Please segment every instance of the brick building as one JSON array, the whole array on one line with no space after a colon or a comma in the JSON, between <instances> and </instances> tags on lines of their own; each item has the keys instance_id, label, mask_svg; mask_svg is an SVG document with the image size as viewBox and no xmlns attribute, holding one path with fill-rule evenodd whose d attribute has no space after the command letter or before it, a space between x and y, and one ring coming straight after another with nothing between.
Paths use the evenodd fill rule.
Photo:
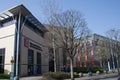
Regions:
<instances>
[{"instance_id":1,"label":"brick building","mask_svg":"<svg viewBox=\"0 0 120 80\"><path fill-rule=\"evenodd\" d=\"M97 66L105 68L105 67L109 68L109 70L117 67L116 54L116 53L115 49L114 49L116 45L115 46L116 41L114 40L112 40L106 37L96 34L94 34L87 36L86 39L84 39L80 45L80 48L79 46L78 51L75 57L75 66L80 67ZM100 51L98 55L98 50ZM101 56L102 60L100 60L100 58ZM99 43L102 42L102 45ZM109 46L113 45L112 46L112 47ZM101 61L103 62L101 63L100 61ZM107 51L104 50L109 50ZM103 49L103 53L102 51ZM112 49L112 53L111 51Z\"/></svg>"}]
</instances>

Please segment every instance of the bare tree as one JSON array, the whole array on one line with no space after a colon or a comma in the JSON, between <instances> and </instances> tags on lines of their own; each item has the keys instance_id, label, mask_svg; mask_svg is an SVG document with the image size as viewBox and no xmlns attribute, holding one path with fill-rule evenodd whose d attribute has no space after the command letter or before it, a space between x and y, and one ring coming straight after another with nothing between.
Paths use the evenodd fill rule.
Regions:
<instances>
[{"instance_id":1,"label":"bare tree","mask_svg":"<svg viewBox=\"0 0 120 80\"><path fill-rule=\"evenodd\" d=\"M106 62L110 59L110 55L109 50L108 40L98 40L96 48L95 47L96 53L96 58L97 56L96 60L97 58L100 62L101 67L105 66L105 62Z\"/></svg>"},{"instance_id":2,"label":"bare tree","mask_svg":"<svg viewBox=\"0 0 120 80\"><path fill-rule=\"evenodd\" d=\"M120 29L111 29L106 32L107 36L111 39L111 42L115 45L111 46L112 50L113 48L114 54L115 55L117 59L117 63L118 75L120 75L120 69L119 71L120 63Z\"/></svg>"},{"instance_id":3,"label":"bare tree","mask_svg":"<svg viewBox=\"0 0 120 80\"><path fill-rule=\"evenodd\" d=\"M63 44L65 47L67 54L66 54L68 58L69 56L70 62L71 76L71 80L72 80L74 79L73 74L73 67L74 57L77 52L77 49L79 45L81 42L81 41L85 35L88 31L88 28L86 27L86 23L84 19L79 12L71 10L69 10L62 13L56 14L55 13L53 20L54 18L55 23L53 23L53 24L58 26L57 31L61 39L60 39ZM77 42L75 41L78 40Z\"/></svg>"},{"instance_id":4,"label":"bare tree","mask_svg":"<svg viewBox=\"0 0 120 80\"><path fill-rule=\"evenodd\" d=\"M77 49L83 38L88 34L89 30L86 25L86 21L85 20L81 14L80 12L73 10L69 10L62 12L62 11L58 13L54 10L54 7L50 8L49 6L50 9L48 10L50 13L48 21L49 21L50 25L53 29L54 30L53 33L54 31L53 35L57 34L58 38L59 36L59 41L64 48L66 52L66 54L70 61L71 80L74 80L73 71L73 69L74 57L77 52ZM55 43L55 40L54 41Z\"/></svg>"}]
</instances>

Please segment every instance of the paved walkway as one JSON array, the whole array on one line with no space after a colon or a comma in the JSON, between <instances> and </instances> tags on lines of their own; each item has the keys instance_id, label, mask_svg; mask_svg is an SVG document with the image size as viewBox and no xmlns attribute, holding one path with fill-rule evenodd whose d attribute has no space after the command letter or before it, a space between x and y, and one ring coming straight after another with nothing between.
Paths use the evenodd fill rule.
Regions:
<instances>
[{"instance_id":1,"label":"paved walkway","mask_svg":"<svg viewBox=\"0 0 120 80\"><path fill-rule=\"evenodd\" d=\"M39 80L43 77L41 76L33 76L29 77L22 77L18 80ZM0 79L1 80L11 80L9 79Z\"/></svg>"},{"instance_id":2,"label":"paved walkway","mask_svg":"<svg viewBox=\"0 0 120 80\"><path fill-rule=\"evenodd\" d=\"M41 80L39 79L43 77L41 76L33 76L29 77L23 77L19 79L21 80Z\"/></svg>"},{"instance_id":3,"label":"paved walkway","mask_svg":"<svg viewBox=\"0 0 120 80\"><path fill-rule=\"evenodd\" d=\"M75 80L92 80L101 79L105 78L114 77L118 75L117 73L108 73L110 74L106 74L94 75L90 77L84 76L86 77L75 78ZM39 79L43 77L41 76L35 76L31 77L23 77L19 79L21 80L41 80ZM71 80L69 79L64 79L67 80Z\"/></svg>"},{"instance_id":4,"label":"paved walkway","mask_svg":"<svg viewBox=\"0 0 120 80\"><path fill-rule=\"evenodd\" d=\"M108 73L110 74L106 74L94 75L90 77L84 76L86 77L75 78L75 80L96 80L105 78L114 77L118 75L117 73ZM39 80L43 77L41 76L33 76L29 77L21 77L20 80ZM0 79L1 80L8 80L6 79ZM71 80L69 79L64 79L67 80Z\"/></svg>"},{"instance_id":5,"label":"paved walkway","mask_svg":"<svg viewBox=\"0 0 120 80\"><path fill-rule=\"evenodd\" d=\"M75 78L75 80L96 80L105 78L114 77L118 75L117 73L110 73L108 74L104 74L96 75L89 77L87 77ZM64 79L67 80L71 80L69 79Z\"/></svg>"}]
</instances>

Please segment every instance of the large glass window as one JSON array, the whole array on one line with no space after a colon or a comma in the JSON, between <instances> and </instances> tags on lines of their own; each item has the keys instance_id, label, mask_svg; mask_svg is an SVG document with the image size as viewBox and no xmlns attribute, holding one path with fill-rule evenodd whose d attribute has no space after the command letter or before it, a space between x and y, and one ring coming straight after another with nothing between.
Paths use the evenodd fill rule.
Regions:
<instances>
[{"instance_id":1,"label":"large glass window","mask_svg":"<svg viewBox=\"0 0 120 80\"><path fill-rule=\"evenodd\" d=\"M34 51L30 49L28 49L28 75L33 75L34 73Z\"/></svg>"},{"instance_id":2,"label":"large glass window","mask_svg":"<svg viewBox=\"0 0 120 80\"><path fill-rule=\"evenodd\" d=\"M6 22L2 24L3 28L5 26L8 26L15 23L16 21L17 20L12 20L7 22Z\"/></svg>"},{"instance_id":3,"label":"large glass window","mask_svg":"<svg viewBox=\"0 0 120 80\"><path fill-rule=\"evenodd\" d=\"M54 58L53 51L52 47L50 50L49 48L49 70L50 72L54 72L54 59L53 61Z\"/></svg>"},{"instance_id":4,"label":"large glass window","mask_svg":"<svg viewBox=\"0 0 120 80\"><path fill-rule=\"evenodd\" d=\"M9 17L11 18L8 18L4 20L0 21L0 27L3 27L8 26L12 24L15 24L16 22L15 18L14 20L13 17Z\"/></svg>"},{"instance_id":5,"label":"large glass window","mask_svg":"<svg viewBox=\"0 0 120 80\"><path fill-rule=\"evenodd\" d=\"M4 66L5 54L5 48L1 48L3 49L0 49L0 73L4 73Z\"/></svg>"},{"instance_id":6,"label":"large glass window","mask_svg":"<svg viewBox=\"0 0 120 80\"><path fill-rule=\"evenodd\" d=\"M41 74L41 53L39 52L37 52L37 74Z\"/></svg>"}]
</instances>

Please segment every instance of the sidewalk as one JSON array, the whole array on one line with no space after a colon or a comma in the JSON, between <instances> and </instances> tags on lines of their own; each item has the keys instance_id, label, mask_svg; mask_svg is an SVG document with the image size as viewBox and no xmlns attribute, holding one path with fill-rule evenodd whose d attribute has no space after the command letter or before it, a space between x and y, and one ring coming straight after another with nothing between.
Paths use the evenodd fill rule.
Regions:
<instances>
[{"instance_id":1,"label":"sidewalk","mask_svg":"<svg viewBox=\"0 0 120 80\"><path fill-rule=\"evenodd\" d=\"M93 80L97 79L95 80L100 79L112 77L118 76L118 74L116 73L108 73L110 74L106 74L94 75L90 77L85 76L87 77L74 78L76 79L74 80ZM71 80L69 79L64 79L67 80Z\"/></svg>"},{"instance_id":2,"label":"sidewalk","mask_svg":"<svg viewBox=\"0 0 120 80\"><path fill-rule=\"evenodd\" d=\"M29 77L22 77L18 80L39 80L43 77L41 76L33 76ZM0 79L1 80L11 80L9 79Z\"/></svg>"},{"instance_id":3,"label":"sidewalk","mask_svg":"<svg viewBox=\"0 0 120 80\"><path fill-rule=\"evenodd\" d=\"M23 77L19 79L21 80L41 80L39 79L43 77L41 76L33 76L29 77Z\"/></svg>"},{"instance_id":4,"label":"sidewalk","mask_svg":"<svg viewBox=\"0 0 120 80\"><path fill-rule=\"evenodd\" d=\"M96 74L92 75L94 76L88 77L86 76L78 78L75 78L75 80L93 80L97 79L95 80L99 79L108 78L118 76L118 74L116 73L111 73L107 74L94 75ZM39 80L43 77L41 76L33 76L29 77L21 77L20 80ZM2 79L3 80L9 80L7 79ZM69 79L64 79L67 80L71 80ZM0 80L1 80L1 79L0 79Z\"/></svg>"},{"instance_id":5,"label":"sidewalk","mask_svg":"<svg viewBox=\"0 0 120 80\"><path fill-rule=\"evenodd\" d=\"M88 80L101 79L105 78L114 77L118 75L117 73L108 73L110 74L106 74L94 75L90 77L84 76L86 77L75 78L75 80ZM41 80L39 79L43 77L41 76L34 76L30 77L23 77L19 79L21 80ZM71 80L69 79L64 79L67 80Z\"/></svg>"}]
</instances>

